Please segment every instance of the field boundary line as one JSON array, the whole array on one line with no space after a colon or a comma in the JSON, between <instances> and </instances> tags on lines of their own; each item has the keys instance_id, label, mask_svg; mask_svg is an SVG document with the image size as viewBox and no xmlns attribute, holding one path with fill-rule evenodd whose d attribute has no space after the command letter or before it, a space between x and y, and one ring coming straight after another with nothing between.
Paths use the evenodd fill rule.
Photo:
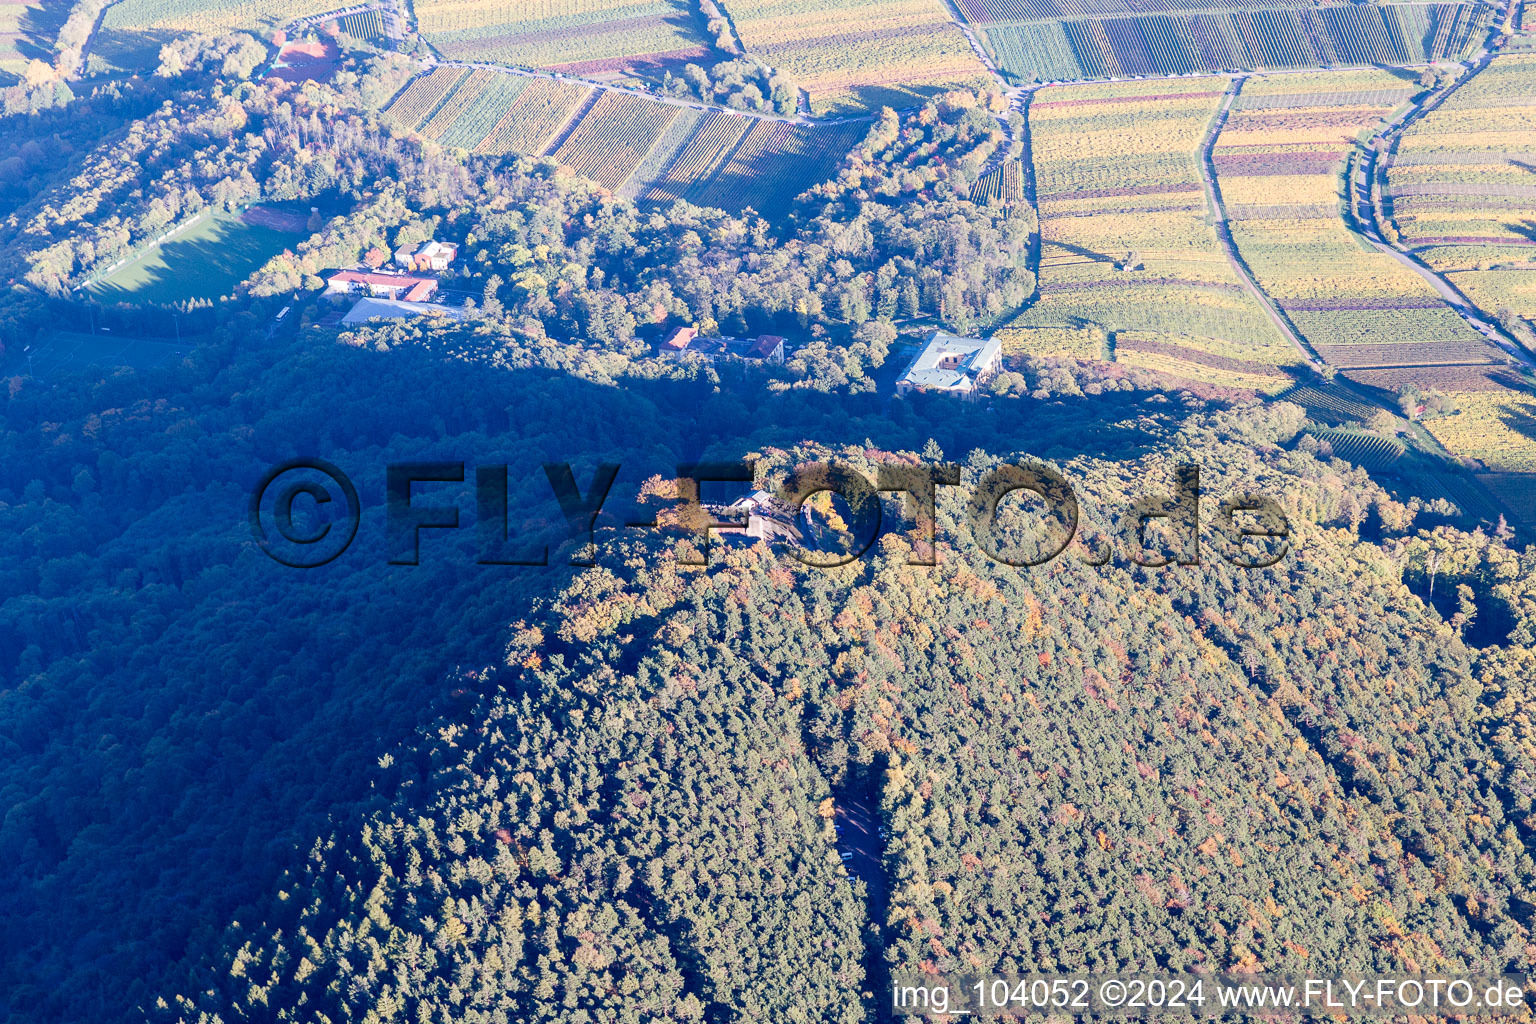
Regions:
<instances>
[{"instance_id":1,"label":"field boundary line","mask_svg":"<svg viewBox=\"0 0 1536 1024\"><path fill-rule=\"evenodd\" d=\"M551 157L570 137L600 99L602 94L600 90L593 89L574 109L566 121L558 128L540 152L540 156Z\"/></svg>"},{"instance_id":2,"label":"field boundary line","mask_svg":"<svg viewBox=\"0 0 1536 1024\"><path fill-rule=\"evenodd\" d=\"M1398 114L1359 145L1362 158L1356 161L1346 188L1352 194L1345 204L1365 241L1373 248L1390 256L1424 280L1473 330L1506 355L1529 369L1536 369L1536 363L1496 321L1470 301L1457 286L1418 257L1400 238L1396 243L1388 242L1380 227L1387 221L1386 210L1390 197L1383 188L1401 140L1412 125L1441 106L1447 98L1490 66L1500 50L1496 42L1486 45L1476 56L1461 64L1467 71L1423 101Z\"/></svg>"},{"instance_id":3,"label":"field boundary line","mask_svg":"<svg viewBox=\"0 0 1536 1024\"><path fill-rule=\"evenodd\" d=\"M1292 325L1278 305L1259 285L1243 259L1232 234L1214 166L1214 148L1247 75L1239 75L1231 78L1221 104L1212 119L1198 154L1198 166L1207 201L1213 217L1215 230L1230 265L1247 291L1260 304L1274 324L1314 371L1321 372L1324 362Z\"/></svg>"},{"instance_id":4,"label":"field boundary line","mask_svg":"<svg viewBox=\"0 0 1536 1024\"><path fill-rule=\"evenodd\" d=\"M591 89L628 95L654 103L700 110L712 110L722 114L757 120L818 127L874 121L876 114L851 115L835 118L819 118L800 116L790 116L747 110L741 110L699 100L658 95L643 89L606 83L570 74L485 61L459 60L445 60L434 57L418 58L424 68L457 67L492 71L496 73L543 79L584 86Z\"/></svg>"}]
</instances>

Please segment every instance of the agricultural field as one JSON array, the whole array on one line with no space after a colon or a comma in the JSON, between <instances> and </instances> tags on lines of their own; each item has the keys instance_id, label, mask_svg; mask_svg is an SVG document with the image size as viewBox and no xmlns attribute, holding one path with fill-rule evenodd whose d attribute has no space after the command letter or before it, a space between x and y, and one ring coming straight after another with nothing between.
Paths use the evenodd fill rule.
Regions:
<instances>
[{"instance_id":1,"label":"agricultural field","mask_svg":"<svg viewBox=\"0 0 1536 1024\"><path fill-rule=\"evenodd\" d=\"M474 153L552 156L609 189L646 204L667 205L676 200L738 212L749 207L771 220L784 216L800 192L831 177L847 152L868 129L865 123L807 126L716 111L698 111L579 84L460 68L438 68L415 79L385 112L401 128Z\"/></svg>"},{"instance_id":2,"label":"agricultural field","mask_svg":"<svg viewBox=\"0 0 1536 1024\"><path fill-rule=\"evenodd\" d=\"M1459 264L1469 254L1482 250L1483 258L1529 260L1536 256L1536 54L1512 54L1495 58L1488 67L1450 94L1442 105L1414 123L1404 134L1389 165L1387 195L1390 212L1404 242L1417 249L1427 249L1425 259L1438 260L1435 248L1443 246L1452 250L1448 255Z\"/></svg>"},{"instance_id":3,"label":"agricultural field","mask_svg":"<svg viewBox=\"0 0 1536 1024\"><path fill-rule=\"evenodd\" d=\"M660 104L624 93L605 92L555 152L555 158L611 191L624 184L679 114L679 107Z\"/></svg>"},{"instance_id":4,"label":"agricultural field","mask_svg":"<svg viewBox=\"0 0 1536 1024\"><path fill-rule=\"evenodd\" d=\"M1489 26L1488 8L1469 3L1412 4L1278 5L1256 10L1219 9L1226 5L1201 3L1202 10L1140 13L1162 5L1134 4L1135 12L1105 17L1071 17L1078 13L1097 14L1129 9L1130 3L1093 4L1094 11L1039 15L1030 11L1077 6L1052 0L964 0L963 4L1001 69L1019 81L1067 81L1083 79L1347 65L1401 65L1460 58L1476 48ZM1009 20L1022 13L1027 20Z\"/></svg>"},{"instance_id":5,"label":"agricultural field","mask_svg":"<svg viewBox=\"0 0 1536 1024\"><path fill-rule=\"evenodd\" d=\"M1047 88L1034 95L1029 111L1041 236L1038 301L1010 321L1010 328L1099 328L1131 341L1132 358L1144 364L1178 362L1179 376L1200 378L1209 383L1276 391L1292 383L1280 368L1300 360L1229 263L1210 220L1202 188L1198 154L1211 119L1219 107L1228 81L1214 78L1196 81L1116 83Z\"/></svg>"},{"instance_id":6,"label":"agricultural field","mask_svg":"<svg viewBox=\"0 0 1536 1024\"><path fill-rule=\"evenodd\" d=\"M1289 389L1295 384L1295 378L1272 365L1217 354L1231 346L1220 339L1201 338L1183 334L1125 331L1113 335L1114 362L1120 364L1154 371L1168 377L1273 396Z\"/></svg>"},{"instance_id":7,"label":"agricultural field","mask_svg":"<svg viewBox=\"0 0 1536 1024\"><path fill-rule=\"evenodd\" d=\"M1508 366L1487 364L1483 365L1467 365L1395 367L1347 371L1345 376L1358 383L1390 392L1399 392L1410 385L1451 394L1461 394L1521 390L1525 385L1518 372Z\"/></svg>"},{"instance_id":8,"label":"agricultural field","mask_svg":"<svg viewBox=\"0 0 1536 1024\"><path fill-rule=\"evenodd\" d=\"M433 116L454 88L469 77L469 70L457 68L437 68L414 79L395 99L385 111L386 116L402 128L413 131L418 129Z\"/></svg>"},{"instance_id":9,"label":"agricultural field","mask_svg":"<svg viewBox=\"0 0 1536 1024\"><path fill-rule=\"evenodd\" d=\"M1319 441L1327 444L1334 455L1376 472L1389 470L1407 454L1407 446L1396 438L1357 429L1337 429L1328 428L1309 431L1311 435Z\"/></svg>"},{"instance_id":10,"label":"agricultural field","mask_svg":"<svg viewBox=\"0 0 1536 1024\"><path fill-rule=\"evenodd\" d=\"M236 287L271 258L304 237L303 219L285 211L273 216L261 216L265 208L254 207L244 215L208 214L160 245L154 245L89 288L102 302L124 302L140 304L171 304L193 299L216 299L232 294Z\"/></svg>"},{"instance_id":11,"label":"agricultural field","mask_svg":"<svg viewBox=\"0 0 1536 1024\"><path fill-rule=\"evenodd\" d=\"M800 192L833 176L841 159L863 134L864 125L803 126L718 113L685 111L634 176L626 192L645 205L666 206L678 200L735 211L750 207L771 221L782 218Z\"/></svg>"},{"instance_id":12,"label":"agricultural field","mask_svg":"<svg viewBox=\"0 0 1536 1024\"><path fill-rule=\"evenodd\" d=\"M457 114L451 122L443 125L435 137L442 145L472 150L479 146L522 94L537 80L502 74L491 74L478 84L478 91L467 101L457 106Z\"/></svg>"},{"instance_id":13,"label":"agricultural field","mask_svg":"<svg viewBox=\"0 0 1536 1024\"><path fill-rule=\"evenodd\" d=\"M517 153L536 156L545 154L558 133L584 104L593 100L593 91L589 87L535 78L517 93L483 139L474 146L475 152L496 154Z\"/></svg>"},{"instance_id":14,"label":"agricultural field","mask_svg":"<svg viewBox=\"0 0 1536 1024\"><path fill-rule=\"evenodd\" d=\"M481 69L437 68L415 79L386 110L386 115L403 129L413 131L446 145L482 153L544 155L557 134L595 93L590 87L538 78L529 78Z\"/></svg>"},{"instance_id":15,"label":"agricultural field","mask_svg":"<svg viewBox=\"0 0 1536 1024\"><path fill-rule=\"evenodd\" d=\"M193 32L215 34L241 28L260 32L277 27L294 19L333 10L343 5L331 0L122 0L107 7L100 28L92 41L89 68L93 72L143 72L157 67L160 46L176 37Z\"/></svg>"},{"instance_id":16,"label":"agricultural field","mask_svg":"<svg viewBox=\"0 0 1536 1024\"><path fill-rule=\"evenodd\" d=\"M1460 410L1457 414L1427 420L1424 425L1449 452L1464 459L1475 459L1490 471L1501 473L1536 473L1536 394L1504 388L1450 394Z\"/></svg>"},{"instance_id":17,"label":"agricultural field","mask_svg":"<svg viewBox=\"0 0 1536 1024\"><path fill-rule=\"evenodd\" d=\"M1536 473L1492 473L1477 475L1478 481L1501 502L1507 510L1513 525L1536 534Z\"/></svg>"},{"instance_id":18,"label":"agricultural field","mask_svg":"<svg viewBox=\"0 0 1536 1024\"><path fill-rule=\"evenodd\" d=\"M694 4L686 0L517 0L416 0L414 8L422 35L447 59L492 61L589 75L611 72L650 72L669 67L675 70L688 62L706 63L711 52Z\"/></svg>"},{"instance_id":19,"label":"agricultural field","mask_svg":"<svg viewBox=\"0 0 1536 1024\"><path fill-rule=\"evenodd\" d=\"M1251 272L1296 328L1324 358L1342 368L1480 362L1500 359L1499 353L1457 316L1417 274L1372 248L1344 222L1342 165L1356 142L1414 90L1403 73L1374 69L1256 77L1246 81L1214 149L1213 160L1235 243Z\"/></svg>"},{"instance_id":20,"label":"agricultural field","mask_svg":"<svg viewBox=\"0 0 1536 1024\"><path fill-rule=\"evenodd\" d=\"M950 19L939 0L732 0L726 5L747 53L788 75L808 93L814 113L913 106L932 94L958 86L976 86L990 80L960 29Z\"/></svg>"},{"instance_id":21,"label":"agricultural field","mask_svg":"<svg viewBox=\"0 0 1536 1024\"><path fill-rule=\"evenodd\" d=\"M757 119L714 171L698 178L685 188L682 198L696 205L718 207L735 213L749 207L772 222L786 216L796 197L809 188L832 177L843 158L868 129L864 124L809 126Z\"/></svg>"},{"instance_id":22,"label":"agricultural field","mask_svg":"<svg viewBox=\"0 0 1536 1024\"><path fill-rule=\"evenodd\" d=\"M1442 105L1409 127L1387 163L1386 210L1403 242L1460 288L1469 299L1491 314L1506 309L1529 321L1536 321L1536 54L1503 54L1449 95Z\"/></svg>"},{"instance_id":23,"label":"agricultural field","mask_svg":"<svg viewBox=\"0 0 1536 1024\"><path fill-rule=\"evenodd\" d=\"M1456 413L1425 418L1421 424L1451 455L1462 460L1475 460L1481 467L1494 472L1525 473L1536 472L1536 391L1531 380L1513 368L1504 365L1405 367L1345 371L1350 380L1390 394L1400 392L1409 386L1445 393L1458 409Z\"/></svg>"},{"instance_id":24,"label":"agricultural field","mask_svg":"<svg viewBox=\"0 0 1536 1024\"><path fill-rule=\"evenodd\" d=\"M1318 423L1337 425L1353 421L1364 422L1378 411L1378 407L1364 402L1335 382L1301 384L1276 397L1300 406L1306 411L1309 418Z\"/></svg>"},{"instance_id":25,"label":"agricultural field","mask_svg":"<svg viewBox=\"0 0 1536 1024\"><path fill-rule=\"evenodd\" d=\"M1009 159L982 177L972 188L971 199L975 202L1007 206L1026 201L1024 169L1020 161L1015 159Z\"/></svg>"},{"instance_id":26,"label":"agricultural field","mask_svg":"<svg viewBox=\"0 0 1536 1024\"><path fill-rule=\"evenodd\" d=\"M339 20L339 29L354 39L376 46L383 46L388 40L381 11L369 10L345 16Z\"/></svg>"},{"instance_id":27,"label":"agricultural field","mask_svg":"<svg viewBox=\"0 0 1536 1024\"><path fill-rule=\"evenodd\" d=\"M10 0L0 3L0 86L15 84L24 79L27 67L34 58L50 64L54 61L54 42L72 6L69 0Z\"/></svg>"},{"instance_id":28,"label":"agricultural field","mask_svg":"<svg viewBox=\"0 0 1536 1024\"><path fill-rule=\"evenodd\" d=\"M1011 326L996 331L992 336L1000 341L1005 355L1025 354L1043 357L1064 357L1085 360L1105 361L1110 358L1107 335L1102 329L1065 327L1023 327Z\"/></svg>"},{"instance_id":29,"label":"agricultural field","mask_svg":"<svg viewBox=\"0 0 1536 1024\"><path fill-rule=\"evenodd\" d=\"M628 199L652 201L664 204L681 197L687 185L698 178L701 166L715 167L726 158L752 124L749 120L709 110L677 109L677 115L618 193Z\"/></svg>"}]
</instances>

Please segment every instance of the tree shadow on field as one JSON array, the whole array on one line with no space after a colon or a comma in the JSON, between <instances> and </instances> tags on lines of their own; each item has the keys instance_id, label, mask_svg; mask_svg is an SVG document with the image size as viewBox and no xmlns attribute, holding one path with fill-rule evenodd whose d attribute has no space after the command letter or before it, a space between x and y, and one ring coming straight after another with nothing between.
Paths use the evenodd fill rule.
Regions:
<instances>
[{"instance_id":1,"label":"tree shadow on field","mask_svg":"<svg viewBox=\"0 0 1536 1024\"><path fill-rule=\"evenodd\" d=\"M14 44L18 55L27 60L38 59L51 64L54 56L54 42L71 9L70 0L44 0L38 7L28 7L18 22L19 37Z\"/></svg>"},{"instance_id":2,"label":"tree shadow on field","mask_svg":"<svg viewBox=\"0 0 1536 1024\"><path fill-rule=\"evenodd\" d=\"M1116 264L1118 257L1098 252L1076 244L1053 240L1041 244L1046 249L1060 249L1089 259L1095 262Z\"/></svg>"},{"instance_id":3,"label":"tree shadow on field","mask_svg":"<svg viewBox=\"0 0 1536 1024\"><path fill-rule=\"evenodd\" d=\"M1514 406L1504 409L1501 413L1501 419L1506 426L1531 442L1536 443L1536 416L1522 406Z\"/></svg>"},{"instance_id":4,"label":"tree shadow on field","mask_svg":"<svg viewBox=\"0 0 1536 1024\"><path fill-rule=\"evenodd\" d=\"M1389 74L1403 81L1418 85L1419 74L1410 69L1378 63L1370 65L1378 70Z\"/></svg>"}]
</instances>

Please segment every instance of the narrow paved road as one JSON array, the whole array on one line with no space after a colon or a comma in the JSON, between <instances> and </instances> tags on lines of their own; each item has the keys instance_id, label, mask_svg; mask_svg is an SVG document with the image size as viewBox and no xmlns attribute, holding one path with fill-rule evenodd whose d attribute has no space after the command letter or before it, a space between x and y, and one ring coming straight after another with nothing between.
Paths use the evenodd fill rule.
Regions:
<instances>
[{"instance_id":1,"label":"narrow paved road","mask_svg":"<svg viewBox=\"0 0 1536 1024\"><path fill-rule=\"evenodd\" d=\"M1009 84L987 50L977 38L969 24L957 7L954 0L941 0L950 20L963 34L980 61L992 76L997 79L1005 92L1011 93L1019 88Z\"/></svg>"},{"instance_id":2,"label":"narrow paved road","mask_svg":"<svg viewBox=\"0 0 1536 1024\"><path fill-rule=\"evenodd\" d=\"M1354 175L1349 185L1356 221L1363 236L1370 244L1422 278L1478 334L1528 368L1536 369L1536 364L1520 346L1478 308L1447 278L1419 259L1401 242L1391 243L1381 234L1380 225L1385 216L1384 198L1377 187L1390 168L1398 143L1406 131L1417 121L1440 107L1448 97L1488 67L1498 52L1497 47L1486 47L1464 64L1465 73L1436 90L1421 103L1414 104L1392 117L1369 139L1362 144L1363 159L1356 161Z\"/></svg>"},{"instance_id":3,"label":"narrow paved road","mask_svg":"<svg viewBox=\"0 0 1536 1024\"><path fill-rule=\"evenodd\" d=\"M1226 123L1231 108L1247 76L1240 74L1231 80L1220 107L1213 118L1201 148L1199 163L1202 183L1209 208L1212 212L1215 228L1230 265L1247 291L1264 309L1275 326L1315 371L1322 372L1323 362L1306 341L1297 334L1267 294L1252 277L1241 257L1232 234L1215 173L1213 155L1215 144Z\"/></svg>"},{"instance_id":4,"label":"narrow paved road","mask_svg":"<svg viewBox=\"0 0 1536 1024\"><path fill-rule=\"evenodd\" d=\"M988 162L978 176L983 177L999 167L1007 160L1010 152L1021 144L1008 120L1008 114L1014 112L1024 115L1028 95L1039 86L1019 86L1011 84L996 64L956 5L955 0L941 0L950 20L965 37L978 59L993 79L998 88L1008 99L1008 112L993 116L1002 126L1007 142Z\"/></svg>"}]
</instances>

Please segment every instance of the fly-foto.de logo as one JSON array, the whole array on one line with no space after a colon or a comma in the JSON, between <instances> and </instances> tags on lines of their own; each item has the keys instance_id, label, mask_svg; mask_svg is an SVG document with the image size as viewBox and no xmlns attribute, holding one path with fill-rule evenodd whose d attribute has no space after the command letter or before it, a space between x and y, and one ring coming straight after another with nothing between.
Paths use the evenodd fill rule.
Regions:
<instances>
[{"instance_id":1,"label":"fly-foto.de logo","mask_svg":"<svg viewBox=\"0 0 1536 1024\"><path fill-rule=\"evenodd\" d=\"M761 482L751 461L680 464L676 467L675 502L662 515L625 522L627 529L672 532L692 539L674 554L682 565L707 565L712 541L746 540L774 543L803 564L831 568L863 557L882 532L884 495L901 496L904 516L916 527L910 564L936 564L939 489L962 486L962 469L956 464L883 464L873 477L843 462L818 462L799 465L776 485ZM1220 557L1234 566L1258 569L1274 565L1289 553L1292 533L1284 511L1272 498L1245 494L1225 496L1203 520L1199 467L1179 466L1170 492L1140 496L1119 516L1119 544L1098 544L1098 553L1077 556L1091 564L1108 564L1118 549L1127 561L1141 566L1200 565L1203 527ZM384 499L387 560L390 565L419 565L424 532L467 529L461 505L423 497L417 485L462 484L473 474L476 563L487 566L542 566L550 564L550 544L520 539L532 531L515 529L510 521L509 465L433 461L387 464ZM363 508L357 487L343 469L321 458L298 458L273 466L253 487L247 511L253 539L273 559L292 568L315 568L331 562L348 549L360 529ZM1016 567L1039 566L1058 558L1080 534L1081 514L1075 491L1058 470L1038 461L1026 460L999 464L981 474L965 493L970 536L990 560ZM542 469L565 526L565 538L577 542L569 564L592 566L595 526L620 474L619 464L598 464L583 490L570 463L544 463ZM729 503L707 503L701 498L705 485L732 485L747 493Z\"/></svg>"}]
</instances>

